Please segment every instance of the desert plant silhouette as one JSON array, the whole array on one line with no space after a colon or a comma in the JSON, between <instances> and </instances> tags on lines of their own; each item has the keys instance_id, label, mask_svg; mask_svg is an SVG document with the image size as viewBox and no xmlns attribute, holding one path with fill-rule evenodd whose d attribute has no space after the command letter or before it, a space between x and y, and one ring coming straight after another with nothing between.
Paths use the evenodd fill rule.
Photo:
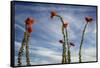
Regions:
<instances>
[{"instance_id":1,"label":"desert plant silhouette","mask_svg":"<svg viewBox=\"0 0 100 68\"><path fill-rule=\"evenodd\" d=\"M60 43L62 43L63 46L63 52L62 52L62 64L69 63L71 62L71 58L70 58L70 47L69 47L69 43L68 42L70 41L68 40L68 31L67 31L68 23L63 21L64 21L63 19L62 16L58 15L56 11L51 11L51 18L53 18L53 17L58 17L61 20L62 26L61 28L62 28L62 35L63 35L63 40L59 40ZM66 49L68 50L66 51ZM67 48L66 45L67 45ZM67 52L67 53L66 53Z\"/></svg>"},{"instance_id":2,"label":"desert plant silhouette","mask_svg":"<svg viewBox=\"0 0 100 68\"><path fill-rule=\"evenodd\" d=\"M25 20L25 32L24 32L24 37L22 41L22 45L19 51L19 53L18 53L18 66L21 66L22 65L22 55L23 55L24 46L26 48L26 63L27 63L27 65L32 65L30 64L30 58L29 58L29 45L28 46L29 38L32 31L32 24L34 24L34 20L30 17ZM26 47L25 46L26 46Z\"/></svg>"},{"instance_id":3,"label":"desert plant silhouette","mask_svg":"<svg viewBox=\"0 0 100 68\"><path fill-rule=\"evenodd\" d=\"M86 23L83 30L82 35L81 41L79 49L79 61L81 64L82 60L81 55L82 47L84 39L84 37L87 25L92 22L93 18L89 16L85 17L85 19Z\"/></svg>"}]
</instances>

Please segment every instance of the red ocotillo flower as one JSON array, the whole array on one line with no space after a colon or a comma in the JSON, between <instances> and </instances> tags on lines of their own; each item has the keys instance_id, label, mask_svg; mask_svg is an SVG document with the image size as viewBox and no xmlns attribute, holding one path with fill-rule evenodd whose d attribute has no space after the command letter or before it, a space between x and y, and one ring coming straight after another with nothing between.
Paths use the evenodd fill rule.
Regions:
<instances>
[{"instance_id":1,"label":"red ocotillo flower","mask_svg":"<svg viewBox=\"0 0 100 68\"><path fill-rule=\"evenodd\" d=\"M35 20L30 17L28 17L25 22L26 26L26 30L30 33L32 32L32 25L33 25Z\"/></svg>"},{"instance_id":2,"label":"red ocotillo flower","mask_svg":"<svg viewBox=\"0 0 100 68\"><path fill-rule=\"evenodd\" d=\"M93 20L93 18L89 16L88 16L86 17L85 18L86 22L89 23L87 22L92 22Z\"/></svg>"},{"instance_id":3,"label":"red ocotillo flower","mask_svg":"<svg viewBox=\"0 0 100 68\"><path fill-rule=\"evenodd\" d=\"M57 16L57 13L55 11L51 11L51 18L54 18L52 17Z\"/></svg>"},{"instance_id":4,"label":"red ocotillo flower","mask_svg":"<svg viewBox=\"0 0 100 68\"><path fill-rule=\"evenodd\" d=\"M30 17L29 17L25 20L25 24L28 26L30 26L36 21Z\"/></svg>"},{"instance_id":5,"label":"red ocotillo flower","mask_svg":"<svg viewBox=\"0 0 100 68\"><path fill-rule=\"evenodd\" d=\"M68 24L66 21L63 25L64 29L65 28L69 25Z\"/></svg>"},{"instance_id":6,"label":"red ocotillo flower","mask_svg":"<svg viewBox=\"0 0 100 68\"><path fill-rule=\"evenodd\" d=\"M27 30L30 34L33 30L32 29L32 28L33 27L28 27Z\"/></svg>"},{"instance_id":7,"label":"red ocotillo flower","mask_svg":"<svg viewBox=\"0 0 100 68\"><path fill-rule=\"evenodd\" d=\"M59 43L63 43L63 40L59 40Z\"/></svg>"}]
</instances>

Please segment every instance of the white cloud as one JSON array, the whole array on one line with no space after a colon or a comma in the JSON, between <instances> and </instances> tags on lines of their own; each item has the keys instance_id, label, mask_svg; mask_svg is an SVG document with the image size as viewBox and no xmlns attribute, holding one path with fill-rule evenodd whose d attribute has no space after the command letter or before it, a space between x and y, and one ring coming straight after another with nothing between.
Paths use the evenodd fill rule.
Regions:
<instances>
[{"instance_id":1,"label":"white cloud","mask_svg":"<svg viewBox=\"0 0 100 68\"><path fill-rule=\"evenodd\" d=\"M57 52L48 48L38 47L38 50L31 50L31 55L33 53L34 54L41 55L39 56L47 57L49 59L47 60L51 60L47 62L49 63L53 62L51 63L55 62L53 63L60 63L61 59L61 52Z\"/></svg>"},{"instance_id":2,"label":"white cloud","mask_svg":"<svg viewBox=\"0 0 100 68\"><path fill-rule=\"evenodd\" d=\"M48 58L46 59L42 59L40 60L39 58L35 58L33 59L34 56L32 57L31 58L31 64L33 65L44 64L48 64L61 63L62 57L62 52L60 51L56 51L49 48L34 46L36 47L31 47L36 49L37 50L31 49L30 50L30 54L33 55L31 54L40 55L38 56L42 57L40 56ZM96 61L96 48L91 47L89 48L83 48L82 51L82 61L85 62L92 61ZM74 49L76 50L72 50L75 48L71 48L71 58L72 62L78 62L78 50ZM16 42L15 41L15 45L19 48L16 49L19 49L21 44L22 43ZM23 61L24 64L22 65L25 65L25 57L22 58L24 58ZM17 56L15 58L17 63ZM31 46L33 45L28 45ZM33 60L34 60L33 62L32 60Z\"/></svg>"},{"instance_id":3,"label":"white cloud","mask_svg":"<svg viewBox=\"0 0 100 68\"><path fill-rule=\"evenodd\" d=\"M56 63L60 63L61 59L61 52L57 52L48 48L35 46L36 47L32 47L33 48L37 49L36 50L30 49L30 55L31 54L36 54L40 56L41 58L41 56L46 57L49 59L47 60L39 60L39 58L37 58L37 61L35 57L35 60L33 58L32 60L34 60L36 62L33 62L31 61L32 65L41 64L49 64ZM21 47L21 43L17 42L15 42L16 49L20 50L18 49ZM15 60L16 60L15 62L17 63L17 59L19 57L15 56ZM25 65L25 57L22 58L24 58L23 61L24 64L22 65ZM31 49L31 46L33 45L29 45ZM49 60L49 61L48 62L48 60Z\"/></svg>"},{"instance_id":4,"label":"white cloud","mask_svg":"<svg viewBox=\"0 0 100 68\"><path fill-rule=\"evenodd\" d=\"M15 24L15 28L18 28L22 30L22 31L26 31L24 30L26 29L21 26L17 24Z\"/></svg>"},{"instance_id":5,"label":"white cloud","mask_svg":"<svg viewBox=\"0 0 100 68\"><path fill-rule=\"evenodd\" d=\"M82 61L85 62L92 61L96 61L96 48L91 47L89 48L83 48L82 51ZM75 52L75 50L70 53L72 53L71 56L72 54L71 60L72 58L72 62L78 62L79 61L79 57L78 53L79 53L77 49Z\"/></svg>"},{"instance_id":6,"label":"white cloud","mask_svg":"<svg viewBox=\"0 0 100 68\"><path fill-rule=\"evenodd\" d=\"M96 47L90 47L92 48L83 49L82 53L83 55L83 61L96 61L96 53L97 55L96 51Z\"/></svg>"},{"instance_id":7,"label":"white cloud","mask_svg":"<svg viewBox=\"0 0 100 68\"><path fill-rule=\"evenodd\" d=\"M94 34L96 34L97 30L96 32L96 27L93 31Z\"/></svg>"}]
</instances>

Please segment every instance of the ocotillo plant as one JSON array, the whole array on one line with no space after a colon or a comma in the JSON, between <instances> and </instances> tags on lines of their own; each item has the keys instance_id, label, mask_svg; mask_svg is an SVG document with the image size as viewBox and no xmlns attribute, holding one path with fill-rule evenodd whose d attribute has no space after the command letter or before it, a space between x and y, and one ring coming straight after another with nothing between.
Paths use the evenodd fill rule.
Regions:
<instances>
[{"instance_id":1,"label":"ocotillo plant","mask_svg":"<svg viewBox=\"0 0 100 68\"><path fill-rule=\"evenodd\" d=\"M22 41L22 45L19 51L18 56L18 66L21 66L22 64L22 56L23 50L26 44L26 61L27 65L30 65L29 50L29 48L28 44L30 35L32 31L32 25L34 22L35 21L31 18L27 18L25 22L25 28L24 37Z\"/></svg>"},{"instance_id":2,"label":"ocotillo plant","mask_svg":"<svg viewBox=\"0 0 100 68\"><path fill-rule=\"evenodd\" d=\"M79 60L80 64L82 61L81 56L81 52L84 39L84 37L87 25L89 24L87 23L91 23L93 19L92 17L88 16L89 17L85 17L86 23L83 30L82 35L80 46L79 51Z\"/></svg>"},{"instance_id":3,"label":"ocotillo plant","mask_svg":"<svg viewBox=\"0 0 100 68\"><path fill-rule=\"evenodd\" d=\"M63 18L54 11L51 12L51 17L52 19L55 15L55 17L59 17L61 21L62 25L62 29L63 41L64 39L63 44L63 49L62 60L62 64L63 64L67 63L67 59L66 50L66 42L68 47L68 42L67 44L68 39L68 37L66 41L66 35L65 30L68 24L69 23L64 23ZM68 36L68 35L67 34L67 36ZM60 40L60 42L61 42L61 41Z\"/></svg>"}]
</instances>

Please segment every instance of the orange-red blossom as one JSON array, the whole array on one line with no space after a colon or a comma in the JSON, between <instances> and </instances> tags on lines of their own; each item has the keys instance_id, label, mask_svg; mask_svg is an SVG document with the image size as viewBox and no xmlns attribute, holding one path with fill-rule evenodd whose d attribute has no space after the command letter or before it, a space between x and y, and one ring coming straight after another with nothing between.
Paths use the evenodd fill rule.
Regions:
<instances>
[{"instance_id":1,"label":"orange-red blossom","mask_svg":"<svg viewBox=\"0 0 100 68\"><path fill-rule=\"evenodd\" d=\"M89 23L87 22L92 22L93 20L93 18L89 16L88 16L86 17L85 18L86 22Z\"/></svg>"},{"instance_id":2,"label":"orange-red blossom","mask_svg":"<svg viewBox=\"0 0 100 68\"><path fill-rule=\"evenodd\" d=\"M25 20L26 28L26 29L30 34L32 31L32 25L34 24L35 20L33 18L29 17Z\"/></svg>"},{"instance_id":3,"label":"orange-red blossom","mask_svg":"<svg viewBox=\"0 0 100 68\"><path fill-rule=\"evenodd\" d=\"M69 25L68 24L66 21L63 25L64 29L65 28Z\"/></svg>"},{"instance_id":4,"label":"orange-red blossom","mask_svg":"<svg viewBox=\"0 0 100 68\"><path fill-rule=\"evenodd\" d=\"M58 16L57 15L56 11L51 11L51 18L53 18L54 16Z\"/></svg>"}]
</instances>

